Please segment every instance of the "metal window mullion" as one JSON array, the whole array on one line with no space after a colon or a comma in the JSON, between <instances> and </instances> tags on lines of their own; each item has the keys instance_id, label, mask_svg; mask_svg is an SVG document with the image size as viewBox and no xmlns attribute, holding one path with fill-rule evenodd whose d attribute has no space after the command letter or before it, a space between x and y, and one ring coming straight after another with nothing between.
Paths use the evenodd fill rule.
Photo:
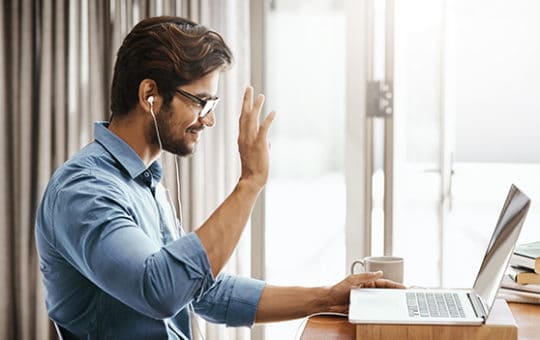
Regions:
<instances>
[{"instance_id":1,"label":"metal window mullion","mask_svg":"<svg viewBox=\"0 0 540 340\"><path fill-rule=\"evenodd\" d=\"M254 0L250 2L250 49L251 53L250 57L251 83L255 90L265 93L265 66L264 62L265 52L265 37L267 5L267 1L261 0ZM255 204L251 216L251 276L263 280L266 278L265 268L266 264L266 241L265 232L266 228L265 211L265 200L266 190L263 190ZM257 325L252 328L251 335L252 340L265 340L264 325Z\"/></svg>"},{"instance_id":2,"label":"metal window mullion","mask_svg":"<svg viewBox=\"0 0 540 340\"><path fill-rule=\"evenodd\" d=\"M447 9L450 5L447 1L443 1L441 17L442 17L440 51L440 78L440 123L439 127L440 139L439 166L441 170L440 175L440 193L438 231L437 240L439 245L438 264L438 277L440 286L444 286L445 279L444 274L445 253L444 244L447 220L451 211L452 197L453 156L453 132L454 128L452 120L455 113L452 109L453 96L452 87L448 85L451 80L447 76L449 61L448 51L455 51L452 47L447 45L451 43L451 33L449 25L452 21L452 11Z\"/></svg>"},{"instance_id":3,"label":"metal window mullion","mask_svg":"<svg viewBox=\"0 0 540 340\"><path fill-rule=\"evenodd\" d=\"M393 159L394 155L394 130L393 117L394 113L393 106L393 97L389 105L385 116L384 157L384 255L392 255L393 249L393 193L394 163ZM394 66L394 13L395 5L394 0L386 0L385 35L385 84L388 88L388 93L392 96L394 92L393 90Z\"/></svg>"},{"instance_id":4,"label":"metal window mullion","mask_svg":"<svg viewBox=\"0 0 540 340\"><path fill-rule=\"evenodd\" d=\"M373 140L374 136L374 121L375 113L371 112L374 108L370 104L369 92L366 103L365 139L365 173L364 214L364 229L365 233L364 244L364 253L367 256L372 254L372 242L373 192L373 184L374 166L373 162L374 144ZM366 1L366 47L365 51L366 57L366 76L367 82L373 81L374 73L374 59L375 15L374 3L373 0ZM369 90L369 84L366 84L368 88Z\"/></svg>"},{"instance_id":5,"label":"metal window mullion","mask_svg":"<svg viewBox=\"0 0 540 340\"><path fill-rule=\"evenodd\" d=\"M371 221L370 210L365 209L371 196L367 196L370 176L367 174L370 167L366 166L366 157L371 139L366 132L370 119L366 111L368 107L366 86L368 82L368 67L371 58L368 51L369 27L369 20L368 1L344 0L345 10L346 67L348 76L346 78L346 123L345 127L346 137L345 153L346 209L346 221L345 225L346 241L346 258L344 271L349 273L349 266L355 260L370 255L370 247L371 235L368 226Z\"/></svg>"}]
</instances>

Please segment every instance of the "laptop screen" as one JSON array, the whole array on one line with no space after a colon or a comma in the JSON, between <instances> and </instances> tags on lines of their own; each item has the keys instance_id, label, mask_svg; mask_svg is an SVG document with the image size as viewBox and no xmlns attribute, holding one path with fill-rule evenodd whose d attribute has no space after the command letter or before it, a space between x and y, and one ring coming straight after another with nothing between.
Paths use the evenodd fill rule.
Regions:
<instances>
[{"instance_id":1,"label":"laptop screen","mask_svg":"<svg viewBox=\"0 0 540 340\"><path fill-rule=\"evenodd\" d=\"M486 304L487 312L489 312L495 300L498 289L501 283L520 233L522 225L530 205L530 199L517 188L516 186L512 185L509 192L503 207L496 226L488 246L473 288L476 293L482 298L482 302Z\"/></svg>"}]
</instances>

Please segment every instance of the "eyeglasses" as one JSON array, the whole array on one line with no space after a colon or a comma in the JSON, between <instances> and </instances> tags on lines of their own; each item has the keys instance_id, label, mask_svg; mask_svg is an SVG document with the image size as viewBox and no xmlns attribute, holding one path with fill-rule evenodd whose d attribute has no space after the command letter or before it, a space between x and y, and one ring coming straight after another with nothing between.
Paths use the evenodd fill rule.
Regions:
<instances>
[{"instance_id":1,"label":"eyeglasses","mask_svg":"<svg viewBox=\"0 0 540 340\"><path fill-rule=\"evenodd\" d=\"M198 114L200 118L204 118L206 116L212 111L213 111L218 102L219 102L220 98L216 97L209 98L207 99L203 99L181 89L176 89L176 92L191 100L194 103L201 107L201 111Z\"/></svg>"}]
</instances>

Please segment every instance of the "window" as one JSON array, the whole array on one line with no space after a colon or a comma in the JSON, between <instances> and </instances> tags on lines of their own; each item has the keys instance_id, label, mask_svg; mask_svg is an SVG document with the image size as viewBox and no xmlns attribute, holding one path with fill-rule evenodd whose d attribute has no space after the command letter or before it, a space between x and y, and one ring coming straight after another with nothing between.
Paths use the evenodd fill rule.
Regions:
<instances>
[{"instance_id":1,"label":"window","mask_svg":"<svg viewBox=\"0 0 540 340\"><path fill-rule=\"evenodd\" d=\"M267 110L277 110L277 116L271 129L271 173L265 192L266 208L266 280L272 284L317 286L334 283L345 275L345 180L344 176L345 58L344 11L341 1L275 1L267 17L266 76ZM302 321L266 325L266 339L293 339Z\"/></svg>"},{"instance_id":2,"label":"window","mask_svg":"<svg viewBox=\"0 0 540 340\"><path fill-rule=\"evenodd\" d=\"M505 0L491 1L450 1L417 0L396 3L395 62L395 122L394 253L405 257L405 283L429 286L464 287L472 285L510 184L514 183L535 201L540 197L540 183L537 178L540 167L540 151L531 145L540 145L540 133L534 128L540 125L536 95L538 91L540 44L534 37L539 28L540 4L534 0L515 2ZM538 211L531 209L523 228L520 242L540 240ZM418 248L418 235L421 235L423 246Z\"/></svg>"},{"instance_id":3,"label":"window","mask_svg":"<svg viewBox=\"0 0 540 340\"><path fill-rule=\"evenodd\" d=\"M271 131L271 176L265 192L265 212L266 280L271 284L314 285L331 284L346 274L346 256L351 257L350 230L344 221L352 209L369 207L347 201L350 191L362 194L363 186L350 184L351 172L358 171L360 178L365 174L365 163L349 165L350 149L364 150L364 121L355 116L353 126L360 126L359 136L346 140L346 130L351 129L346 94L356 94L363 99L356 102L355 110L365 117L365 87L367 78L377 81L388 57L393 68L393 106L392 144L384 145L380 120L373 125L374 153L393 147L393 211L383 211L384 177L381 154L371 154L375 171L372 181L372 234L367 234L361 220L354 238L371 237L371 255L383 255L383 224L385 215L391 213L393 222L393 255L405 257L405 283L424 286L471 286L510 183L515 183L536 202L540 200L540 182L537 178L540 170L540 140L537 96L540 73L540 41L533 36L540 30L540 4L533 0L514 2L507 0L448 1L436 0L386 1L292 1L274 0L266 17L266 55L265 59L267 108L278 112ZM300 326L300 321L266 325L266 339L293 338ZM531 208L519 242L540 240L540 214ZM393 20L393 54L383 50L387 32L370 42L369 30L378 31L383 20ZM364 64L372 57L371 66L348 67L350 40L355 40L354 58ZM394 8L391 18L385 9ZM352 3L358 11L350 14Z\"/></svg>"}]
</instances>

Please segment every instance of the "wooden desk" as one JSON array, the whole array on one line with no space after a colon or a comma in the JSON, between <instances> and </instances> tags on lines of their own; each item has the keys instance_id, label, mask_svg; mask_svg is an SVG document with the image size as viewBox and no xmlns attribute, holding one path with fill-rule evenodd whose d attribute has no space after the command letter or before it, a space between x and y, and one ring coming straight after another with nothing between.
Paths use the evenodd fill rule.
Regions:
<instances>
[{"instance_id":1,"label":"wooden desk","mask_svg":"<svg viewBox=\"0 0 540 340\"><path fill-rule=\"evenodd\" d=\"M512 311L515 320L518 326L518 340L531 340L538 339L540 335L540 305L529 304L515 303L509 303L509 306Z\"/></svg>"},{"instance_id":2,"label":"wooden desk","mask_svg":"<svg viewBox=\"0 0 540 340\"><path fill-rule=\"evenodd\" d=\"M309 319L303 331L301 338L303 340L355 340L356 336L356 325L349 323L346 317L324 316L316 316ZM508 303L518 327L518 340L538 340L540 337L540 305L513 303Z\"/></svg>"}]
</instances>

